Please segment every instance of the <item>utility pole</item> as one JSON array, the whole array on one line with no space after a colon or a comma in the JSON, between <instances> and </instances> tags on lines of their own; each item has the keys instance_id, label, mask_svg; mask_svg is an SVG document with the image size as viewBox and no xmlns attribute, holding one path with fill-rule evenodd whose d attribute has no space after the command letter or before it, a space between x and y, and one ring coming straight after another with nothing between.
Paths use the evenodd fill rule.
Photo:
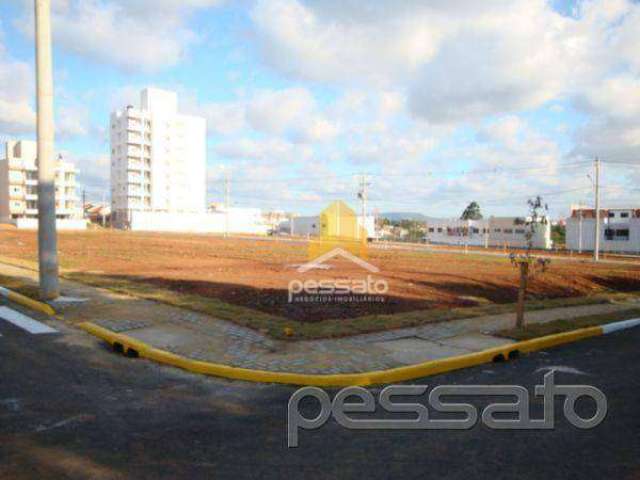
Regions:
<instances>
[{"instance_id":1,"label":"utility pole","mask_svg":"<svg viewBox=\"0 0 640 480\"><path fill-rule=\"evenodd\" d=\"M600 161L596 156L595 163L595 197L596 221L595 230L594 253L593 259L596 263L599 261L600 241L600 233L601 229L600 220Z\"/></svg>"},{"instance_id":2,"label":"utility pole","mask_svg":"<svg viewBox=\"0 0 640 480\"><path fill-rule=\"evenodd\" d=\"M362 174L360 182L360 188L358 193L358 197L361 201L361 213L362 223L358 231L358 239L361 231L367 232L365 236L365 241L368 233L366 219L367 221L367 211L368 189L371 183L368 183L366 174Z\"/></svg>"},{"instance_id":3,"label":"utility pole","mask_svg":"<svg viewBox=\"0 0 640 480\"><path fill-rule=\"evenodd\" d=\"M86 217L86 191L84 188L82 191L82 218L85 219Z\"/></svg>"},{"instance_id":4,"label":"utility pole","mask_svg":"<svg viewBox=\"0 0 640 480\"><path fill-rule=\"evenodd\" d=\"M106 225L105 224L106 221L105 218L105 212L104 214L106 207L106 196L104 190L102 193L102 203L100 211L101 213L102 225L103 229Z\"/></svg>"},{"instance_id":5,"label":"utility pole","mask_svg":"<svg viewBox=\"0 0 640 480\"><path fill-rule=\"evenodd\" d=\"M230 170L225 167L224 192L225 217L225 231L224 235L226 238L229 234L229 220L230 198Z\"/></svg>"},{"instance_id":6,"label":"utility pole","mask_svg":"<svg viewBox=\"0 0 640 480\"><path fill-rule=\"evenodd\" d=\"M582 239L583 231L583 211L581 207L579 209L579 238L578 253L582 255L583 245L583 237Z\"/></svg>"},{"instance_id":7,"label":"utility pole","mask_svg":"<svg viewBox=\"0 0 640 480\"><path fill-rule=\"evenodd\" d=\"M34 0L35 12L37 108L37 150L38 172L38 242L39 264L40 296L43 300L53 300L59 296L57 241L55 203L55 179L53 98L52 59L50 10L50 0Z\"/></svg>"}]
</instances>

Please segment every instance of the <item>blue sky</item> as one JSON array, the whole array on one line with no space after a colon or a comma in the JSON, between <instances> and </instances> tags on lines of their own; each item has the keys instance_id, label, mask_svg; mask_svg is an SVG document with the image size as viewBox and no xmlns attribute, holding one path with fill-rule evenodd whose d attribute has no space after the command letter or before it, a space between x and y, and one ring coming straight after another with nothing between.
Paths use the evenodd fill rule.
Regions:
<instances>
[{"instance_id":1,"label":"blue sky","mask_svg":"<svg viewBox=\"0 0 640 480\"><path fill-rule=\"evenodd\" d=\"M208 200L221 200L223 166L231 170L233 204L313 213L338 197L356 205L357 174L368 173L371 181L371 207L378 211L417 211L433 216L457 216L472 199L480 202L485 214L520 215L525 211L527 197L543 194L554 216L565 216L571 203L593 201L588 175L594 155L604 162L605 206L640 204L638 161L640 150L640 60L640 5L629 0L588 0L580 2L533 0L454 1L382 0L364 3L354 0L158 0L53 0L54 51L57 118L56 149L77 164L90 197L98 199L108 192L108 147L106 131L110 111L136 101L139 89L149 85L177 90L183 112L206 116L208 123ZM33 38L32 1L10 0L0 4L0 140L34 137Z\"/></svg>"}]
</instances>

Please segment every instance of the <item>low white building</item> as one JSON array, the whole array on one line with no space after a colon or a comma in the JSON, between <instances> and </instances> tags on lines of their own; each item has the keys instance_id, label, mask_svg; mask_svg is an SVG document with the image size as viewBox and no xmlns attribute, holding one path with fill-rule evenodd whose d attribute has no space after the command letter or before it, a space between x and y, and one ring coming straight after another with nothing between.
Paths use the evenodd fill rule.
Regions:
<instances>
[{"instance_id":1,"label":"low white building","mask_svg":"<svg viewBox=\"0 0 640 480\"><path fill-rule=\"evenodd\" d=\"M640 253L640 208L612 208L600 210L600 250L604 252L631 253ZM595 209L584 207L572 207L571 215L566 222L566 247L571 250L578 251L593 251L595 247L596 213Z\"/></svg>"},{"instance_id":2,"label":"low white building","mask_svg":"<svg viewBox=\"0 0 640 480\"><path fill-rule=\"evenodd\" d=\"M491 217L487 219L476 220L444 219L431 218L427 219L427 233L425 237L426 242L436 244L465 246L474 246L512 248L526 248L528 244L527 234L529 227L523 224L527 219L520 217ZM551 226L549 220L536 224L531 241L533 249L548 249L552 248L551 233Z\"/></svg>"},{"instance_id":3,"label":"low white building","mask_svg":"<svg viewBox=\"0 0 640 480\"><path fill-rule=\"evenodd\" d=\"M450 245L488 246L489 239L488 232L489 224L488 220L473 220L447 219L427 218L427 231L425 239L428 243Z\"/></svg>"},{"instance_id":4,"label":"low white building","mask_svg":"<svg viewBox=\"0 0 640 480\"><path fill-rule=\"evenodd\" d=\"M22 141L10 141L5 144L5 158L0 160L0 222L13 224L19 228L38 229L38 179L37 146L36 141ZM82 219L82 212L76 192L76 177L77 171L73 164L64 161L59 157L55 166L55 187L56 221L58 229L86 229L86 221Z\"/></svg>"}]
</instances>

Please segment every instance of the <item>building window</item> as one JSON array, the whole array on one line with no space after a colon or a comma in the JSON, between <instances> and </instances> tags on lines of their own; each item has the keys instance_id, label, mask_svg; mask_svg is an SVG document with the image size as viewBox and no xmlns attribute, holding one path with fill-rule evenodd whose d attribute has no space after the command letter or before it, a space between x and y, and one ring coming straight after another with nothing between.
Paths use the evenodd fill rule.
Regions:
<instances>
[{"instance_id":1,"label":"building window","mask_svg":"<svg viewBox=\"0 0 640 480\"><path fill-rule=\"evenodd\" d=\"M432 226L430 229L429 227L429 233L434 233L434 229L435 230Z\"/></svg>"},{"instance_id":2,"label":"building window","mask_svg":"<svg viewBox=\"0 0 640 480\"><path fill-rule=\"evenodd\" d=\"M473 226L471 230L473 232L471 233L477 234L479 233L479 229L474 227Z\"/></svg>"},{"instance_id":3,"label":"building window","mask_svg":"<svg viewBox=\"0 0 640 480\"><path fill-rule=\"evenodd\" d=\"M438 233L442 233L443 229L442 228L438 228L437 231Z\"/></svg>"},{"instance_id":4,"label":"building window","mask_svg":"<svg viewBox=\"0 0 640 480\"><path fill-rule=\"evenodd\" d=\"M495 228L494 231L496 233L501 233L501 229L499 228Z\"/></svg>"},{"instance_id":5,"label":"building window","mask_svg":"<svg viewBox=\"0 0 640 480\"><path fill-rule=\"evenodd\" d=\"M513 233L513 229L504 229L504 233L511 234Z\"/></svg>"},{"instance_id":6,"label":"building window","mask_svg":"<svg viewBox=\"0 0 640 480\"><path fill-rule=\"evenodd\" d=\"M620 214L620 217L623 218L629 218L629 214L628 212L624 212Z\"/></svg>"},{"instance_id":7,"label":"building window","mask_svg":"<svg viewBox=\"0 0 640 480\"><path fill-rule=\"evenodd\" d=\"M605 231L605 239L609 241L629 241L629 229L616 229L607 228Z\"/></svg>"},{"instance_id":8,"label":"building window","mask_svg":"<svg viewBox=\"0 0 640 480\"><path fill-rule=\"evenodd\" d=\"M517 229L515 230L516 234L525 234L525 230L523 229Z\"/></svg>"},{"instance_id":9,"label":"building window","mask_svg":"<svg viewBox=\"0 0 640 480\"><path fill-rule=\"evenodd\" d=\"M608 218L615 218L615 213L613 212L609 212L608 214Z\"/></svg>"},{"instance_id":10,"label":"building window","mask_svg":"<svg viewBox=\"0 0 640 480\"><path fill-rule=\"evenodd\" d=\"M629 229L616 229L615 234L616 240L628 241L629 239Z\"/></svg>"}]
</instances>

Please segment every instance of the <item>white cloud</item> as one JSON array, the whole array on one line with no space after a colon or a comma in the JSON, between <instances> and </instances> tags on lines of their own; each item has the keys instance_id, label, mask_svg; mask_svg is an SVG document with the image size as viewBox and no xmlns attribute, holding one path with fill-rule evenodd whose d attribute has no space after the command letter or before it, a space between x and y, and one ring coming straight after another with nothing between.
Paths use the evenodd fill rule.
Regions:
<instances>
[{"instance_id":1,"label":"white cloud","mask_svg":"<svg viewBox=\"0 0 640 480\"><path fill-rule=\"evenodd\" d=\"M57 138L67 138L79 136L84 136L89 133L91 124L89 113L89 109L83 105L72 103L66 103L58 107L55 125Z\"/></svg>"},{"instance_id":2,"label":"white cloud","mask_svg":"<svg viewBox=\"0 0 640 480\"><path fill-rule=\"evenodd\" d=\"M222 0L164 0L157 1L141 0L66 0L54 3L52 11L52 19L54 39L57 45L72 53L88 58L91 62L112 64L130 71L152 71L175 65L185 57L187 49L198 40L198 33L187 26L188 19L193 10L216 6L222 3ZM25 2L27 15L15 24L28 35L33 35L32 2Z\"/></svg>"},{"instance_id":3,"label":"white cloud","mask_svg":"<svg viewBox=\"0 0 640 480\"><path fill-rule=\"evenodd\" d=\"M78 181L80 185L78 192L80 194L82 189L87 190L89 198L101 199L103 195L108 199L109 189L110 163L110 156L106 153L97 153L81 154L65 151L60 151L64 159L73 163L79 172L78 177Z\"/></svg>"},{"instance_id":4,"label":"white cloud","mask_svg":"<svg viewBox=\"0 0 640 480\"><path fill-rule=\"evenodd\" d=\"M260 139L242 138L220 143L214 149L217 154L221 157L235 159L247 159L270 163L282 162L286 161L292 164L299 164L309 159L312 153L312 149L307 146L293 144L282 139L273 137L273 138Z\"/></svg>"},{"instance_id":5,"label":"white cloud","mask_svg":"<svg viewBox=\"0 0 640 480\"><path fill-rule=\"evenodd\" d=\"M0 133L15 134L30 133L34 131L36 115L31 103L34 90L34 77L31 66L24 62L10 58L0 42Z\"/></svg>"},{"instance_id":6,"label":"white cloud","mask_svg":"<svg viewBox=\"0 0 640 480\"><path fill-rule=\"evenodd\" d=\"M266 90L260 91L251 99L246 108L246 115L248 121L254 129L276 134L281 134L292 128L310 114L315 108L315 101L312 94L305 88L291 88L280 90Z\"/></svg>"},{"instance_id":7,"label":"white cloud","mask_svg":"<svg viewBox=\"0 0 640 480\"><path fill-rule=\"evenodd\" d=\"M207 126L210 132L222 135L229 135L242 131L246 126L245 109L239 102L222 102L220 103L211 103L200 106L194 113L207 117Z\"/></svg>"},{"instance_id":8,"label":"white cloud","mask_svg":"<svg viewBox=\"0 0 640 480\"><path fill-rule=\"evenodd\" d=\"M592 83L616 65L625 62L634 68L634 75L640 71L637 52L639 48L640 6L627 0L593 0L580 3L573 17L561 15L545 0L500 0L488 2L465 0L425 2L381 0L364 5L354 0L270 0L258 1L252 15L258 40L266 60L274 67L294 77L344 85L383 86L408 89L409 106L415 114L434 123L454 123L474 121L488 115L516 112L537 107L550 100L569 95Z\"/></svg>"}]
</instances>

